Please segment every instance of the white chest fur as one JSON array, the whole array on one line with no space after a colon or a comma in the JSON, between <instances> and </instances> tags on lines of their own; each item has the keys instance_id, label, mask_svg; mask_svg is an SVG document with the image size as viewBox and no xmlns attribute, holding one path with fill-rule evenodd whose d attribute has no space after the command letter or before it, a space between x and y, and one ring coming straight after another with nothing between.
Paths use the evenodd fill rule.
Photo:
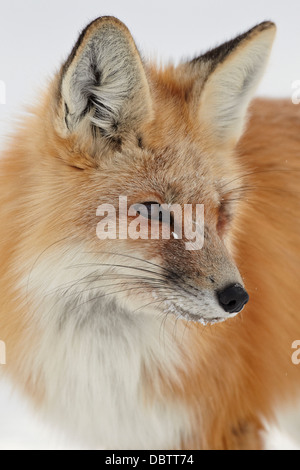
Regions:
<instances>
[{"instance_id":1,"label":"white chest fur","mask_svg":"<svg viewBox=\"0 0 300 470\"><path fill-rule=\"evenodd\" d=\"M66 281L66 273L57 269L52 283L43 284L42 273L49 272L49 266L42 266L39 262L39 267L32 270L30 282L30 290L36 299L41 296L37 303L35 315L38 320L41 333L39 343L29 366L35 377L41 377L45 388L44 413L53 420L60 423L90 447L121 448L167 448L180 446L182 439L189 439L191 425L189 412L181 402L163 396L163 390L159 389L158 371L165 376L167 380L178 380L177 374L182 364L182 358L177 340L181 333L174 334L174 323L172 319L162 327L162 317L157 317L141 312L133 314L110 297L95 298L95 292L79 302L72 300L72 295L62 296L58 295L56 289ZM143 378L145 368L151 379L151 392L147 394ZM41 294L41 287L45 291Z\"/></svg>"},{"instance_id":2,"label":"white chest fur","mask_svg":"<svg viewBox=\"0 0 300 470\"><path fill-rule=\"evenodd\" d=\"M102 307L106 311L98 311L97 305L89 306L88 319L68 318L63 322L53 320L44 332L37 358L43 373L47 393L45 410L67 424L80 437L84 437L91 446L104 446L110 448L160 448L180 445L181 439L188 437L189 429L188 414L182 405L175 401L171 403L161 394L157 385L157 366L168 377L176 380L176 366L181 360L173 338L165 331L163 337L158 322L144 315L134 319L128 317L125 312L116 312L114 303L106 302ZM153 396L147 397L147 391L143 386L143 373L145 365L153 381ZM67 315L65 311L54 316ZM72 312L75 318L78 312Z\"/></svg>"}]
</instances>

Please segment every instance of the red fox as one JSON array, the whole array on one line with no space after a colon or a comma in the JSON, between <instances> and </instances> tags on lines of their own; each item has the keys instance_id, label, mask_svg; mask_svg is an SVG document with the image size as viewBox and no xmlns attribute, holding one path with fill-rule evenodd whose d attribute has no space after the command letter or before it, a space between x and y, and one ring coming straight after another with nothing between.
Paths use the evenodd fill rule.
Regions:
<instances>
[{"instance_id":1,"label":"red fox","mask_svg":"<svg viewBox=\"0 0 300 470\"><path fill-rule=\"evenodd\" d=\"M143 60L127 27L115 17L100 17L88 25L39 102L13 136L0 160L0 241L0 336L6 347L6 365L0 369L30 398L43 416L91 448L126 449L262 449L264 424L273 421L278 407L295 402L300 384L300 371L292 361L292 343L300 337L299 299L300 255L300 190L300 109L287 100L252 99L267 64L276 30L274 23L268 21L190 61L160 68ZM187 251L184 237L154 238L97 237L98 207L102 204L118 208L120 196L126 197L128 206L141 204L147 211L138 215L150 224L153 205L204 205L203 247ZM160 216L156 219L160 229L164 223Z\"/></svg>"}]
</instances>

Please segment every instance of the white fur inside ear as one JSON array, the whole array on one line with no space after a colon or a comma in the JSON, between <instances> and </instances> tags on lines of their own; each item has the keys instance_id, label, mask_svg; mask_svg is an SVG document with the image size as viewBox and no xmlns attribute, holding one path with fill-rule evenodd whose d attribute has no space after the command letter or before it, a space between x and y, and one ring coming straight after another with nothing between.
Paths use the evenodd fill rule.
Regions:
<instances>
[{"instance_id":1,"label":"white fur inside ear","mask_svg":"<svg viewBox=\"0 0 300 470\"><path fill-rule=\"evenodd\" d=\"M252 39L246 40L239 46L219 65L208 79L201 96L200 113L200 119L215 137L218 142L223 143L230 141L237 141L240 137L244 129L246 117L247 108L263 75L270 53L275 33L275 26L258 34Z\"/></svg>"},{"instance_id":2,"label":"white fur inside ear","mask_svg":"<svg viewBox=\"0 0 300 470\"><path fill-rule=\"evenodd\" d=\"M98 30L87 42L83 48L75 56L62 81L62 94L65 104L66 117L65 121L69 130L73 131L83 119L89 119L90 124L101 129L103 135L112 136L118 132L130 118L134 120L141 107L148 100L140 100L132 112L132 103L142 90L147 88L146 80L140 58L135 48L134 43L127 38L122 31L110 24Z\"/></svg>"}]
</instances>

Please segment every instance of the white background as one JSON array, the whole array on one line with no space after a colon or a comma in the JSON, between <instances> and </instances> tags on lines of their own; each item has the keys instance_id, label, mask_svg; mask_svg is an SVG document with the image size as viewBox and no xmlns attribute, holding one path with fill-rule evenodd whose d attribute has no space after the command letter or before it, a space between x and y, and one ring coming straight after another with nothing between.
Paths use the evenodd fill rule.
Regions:
<instances>
[{"instance_id":1,"label":"white background","mask_svg":"<svg viewBox=\"0 0 300 470\"><path fill-rule=\"evenodd\" d=\"M39 97L39 91L45 87L48 79L66 57L70 51L80 30L90 21L101 15L113 15L125 22L130 29L139 47L147 57L170 60L177 62L184 57L192 57L224 41L266 19L275 21L278 26L278 32L269 67L258 93L270 96L291 96L291 83L300 78L300 35L299 31L300 5L299 0L146 0L0 0L0 79L5 81L7 89L7 106L0 105L0 137L13 127L10 121L12 115L16 117L23 105Z\"/></svg>"},{"instance_id":2,"label":"white background","mask_svg":"<svg viewBox=\"0 0 300 470\"><path fill-rule=\"evenodd\" d=\"M101 15L114 15L127 24L145 57L166 61L171 59L176 62L183 58L190 58L250 28L261 21L274 20L278 27L277 37L267 72L258 91L259 95L292 97L292 82L300 79L300 4L298 0L156 0L0 0L0 79L6 83L6 104L0 104L0 146L4 145L4 134L14 129L14 120L22 110L26 104L38 99L42 89L46 86L51 75L68 55L81 29L90 21ZM9 388L3 383L0 389L0 448L53 448L66 445L56 433L48 433L16 395L11 396ZM274 430L269 438L268 447L283 448L293 448L294 444L283 435Z\"/></svg>"}]
</instances>

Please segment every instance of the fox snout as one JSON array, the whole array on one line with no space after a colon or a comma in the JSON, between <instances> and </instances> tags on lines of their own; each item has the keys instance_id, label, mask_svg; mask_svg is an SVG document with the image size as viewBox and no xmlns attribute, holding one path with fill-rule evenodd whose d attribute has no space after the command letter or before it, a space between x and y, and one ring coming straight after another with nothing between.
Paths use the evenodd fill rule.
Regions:
<instances>
[{"instance_id":1,"label":"fox snout","mask_svg":"<svg viewBox=\"0 0 300 470\"><path fill-rule=\"evenodd\" d=\"M186 302L181 302L175 307L180 309L180 313L190 319L196 321L212 322L223 321L233 316L241 311L249 300L249 296L245 288L242 277L231 254L215 229L207 224L205 228L205 241L202 249L197 251L188 251L183 249L183 244L176 240L170 243L164 252L164 266L169 272L174 270L176 277L177 296L180 291Z\"/></svg>"}]
</instances>

